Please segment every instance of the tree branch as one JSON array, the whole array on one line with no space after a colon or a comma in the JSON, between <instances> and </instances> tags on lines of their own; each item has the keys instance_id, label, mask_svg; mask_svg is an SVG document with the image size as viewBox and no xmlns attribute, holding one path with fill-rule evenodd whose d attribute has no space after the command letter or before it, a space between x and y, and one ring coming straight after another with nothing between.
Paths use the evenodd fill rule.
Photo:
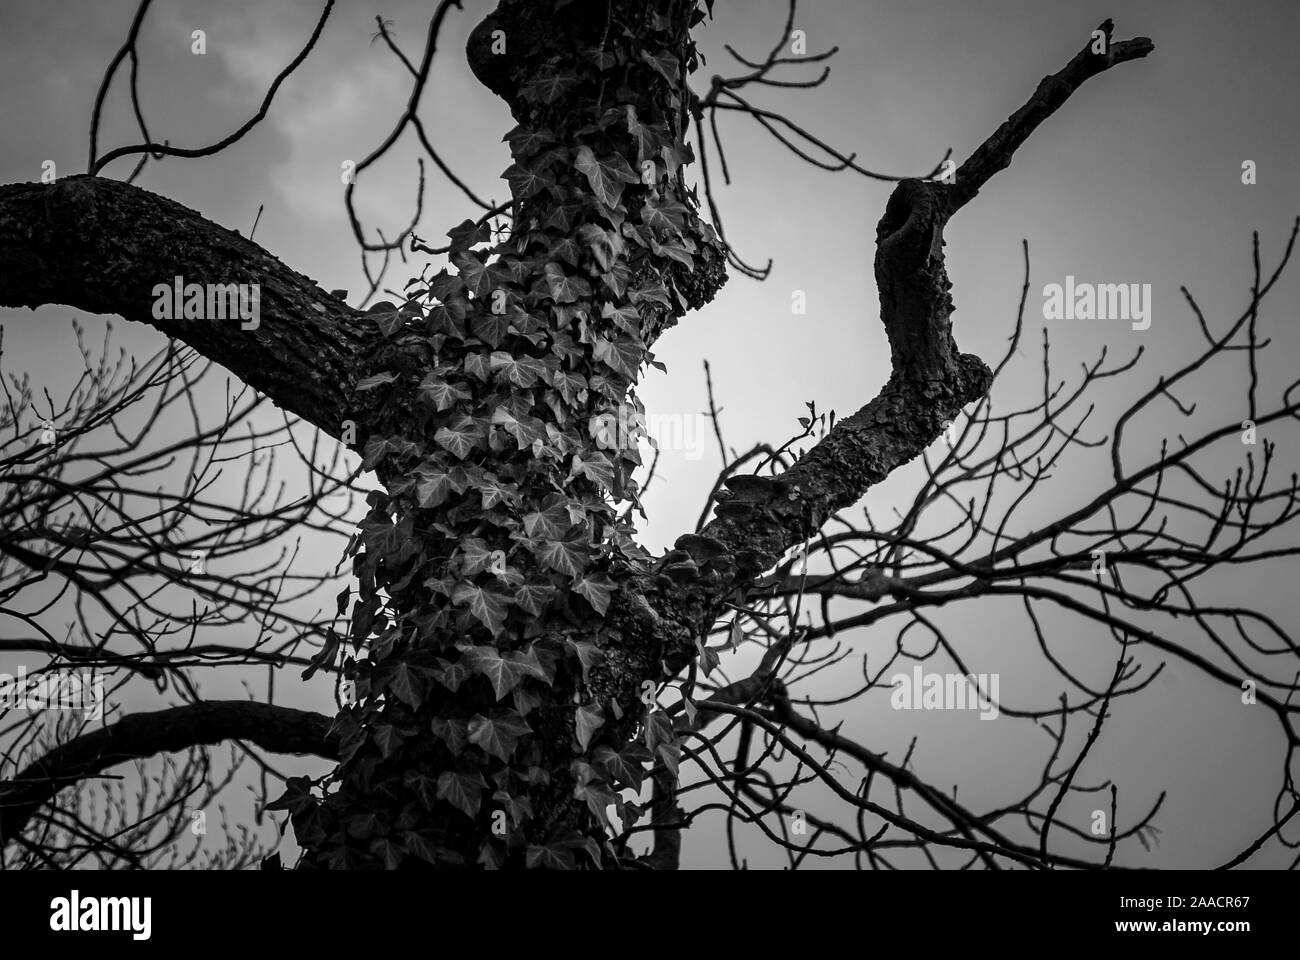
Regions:
<instances>
[{"instance_id":1,"label":"tree branch","mask_svg":"<svg viewBox=\"0 0 1300 960\"><path fill-rule=\"evenodd\" d=\"M1105 37L1104 45L1100 38L1090 39L1083 49L1059 72L1042 80L1032 97L990 136L956 171L956 182L951 192L953 212L974 197L990 177L1008 166L1014 153L1043 121L1052 115L1085 81L1117 64L1144 57L1154 49L1153 41L1144 37L1111 43L1113 22L1109 18L1097 28ZM1105 53L1094 52L1094 46L1100 46Z\"/></svg>"},{"instance_id":2,"label":"tree branch","mask_svg":"<svg viewBox=\"0 0 1300 960\"><path fill-rule=\"evenodd\" d=\"M275 705L249 701L213 701L195 703L154 712L130 715L105 728L79 736L30 764L11 781L0 781L0 845L17 838L33 815L63 788L127 761L230 740L243 740L274 753L315 755L329 760L337 760L337 742L330 733L331 720L323 715Z\"/></svg>"},{"instance_id":3,"label":"tree branch","mask_svg":"<svg viewBox=\"0 0 1300 960\"><path fill-rule=\"evenodd\" d=\"M183 205L124 183L96 177L74 176L49 184L32 183L0 185L0 306L33 308L53 302L149 324L217 362L285 408L338 438L366 353L377 339L377 329L363 314L325 292L314 281L290 269L257 244L210 221ZM240 318L162 319L154 317L155 284L172 285L178 275L184 284L258 284L259 292L257 326L244 330Z\"/></svg>"},{"instance_id":4,"label":"tree branch","mask_svg":"<svg viewBox=\"0 0 1300 960\"><path fill-rule=\"evenodd\" d=\"M714 597L772 566L784 552L814 532L836 511L857 502L870 487L922 452L965 405L985 395L993 375L980 358L959 352L951 332L952 299L943 256L943 230L950 217L973 196L989 177L1009 164L1013 153L1040 123L1058 109L1084 81L1118 63L1147 55L1154 46L1145 38L1111 44L1109 20L1099 28L1106 34L1107 53L1093 54L1088 46L1057 74L1044 80L1030 99L958 168L956 184L911 179L899 182L878 225L875 273L893 364L891 377L878 396L855 414L839 422L809 452L777 478L767 482L757 477L733 478L718 496L717 515L701 533L725 546L737 562L736 578L708 585Z\"/></svg>"}]
</instances>

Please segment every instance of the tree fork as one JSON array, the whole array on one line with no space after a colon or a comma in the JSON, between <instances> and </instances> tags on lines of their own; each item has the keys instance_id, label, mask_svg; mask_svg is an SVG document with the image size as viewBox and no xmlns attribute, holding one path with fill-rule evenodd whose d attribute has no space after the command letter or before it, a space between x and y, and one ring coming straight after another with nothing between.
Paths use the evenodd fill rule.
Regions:
<instances>
[{"instance_id":1,"label":"tree fork","mask_svg":"<svg viewBox=\"0 0 1300 960\"><path fill-rule=\"evenodd\" d=\"M344 414L358 419L364 458L382 481L355 541L352 638L357 656L344 664L360 698L339 712L330 734L341 763L328 785L296 780L276 806L290 811L307 867L621 865L628 854L606 842L605 808L613 803L626 824L645 813L618 795L640 785L647 763L671 800L679 748L670 717L643 702L644 691L681 670L729 597L741 598L759 573L938 436L944 422L988 389L988 367L956 349L942 248L943 225L1087 77L1152 50L1148 39L1111 43L1109 20L1101 53L1088 45L958 169L956 183L900 182L878 227L875 269L895 370L877 399L839 423L782 477L735 479L703 536L680 537L675 554L657 564L639 548L611 502L634 499L635 451L609 449L592 425L628 401L649 346L687 311L711 299L725 278L723 249L685 186L686 74L695 57L688 30L703 17L693 3L578 0L546 15L523 0L506 0L472 33L467 53L476 76L506 100L519 125L510 133L514 225L504 239L469 221L452 231L451 270L440 273L382 330L233 233L197 232L192 212L174 203L177 235L158 216L169 201L93 178L0 188L0 304L62 302L151 322L127 261L164 274L193 262L225 265L219 282L255 282L258 269L286 286L267 332L243 342L208 329L165 328L336 436ZM270 366L277 336L305 343L304 330L324 339L324 356L308 370ZM676 865L672 825L656 814L656 866ZM127 225L133 202L149 204L142 236L102 236ZM32 276L54 263L58 278Z\"/></svg>"}]
</instances>

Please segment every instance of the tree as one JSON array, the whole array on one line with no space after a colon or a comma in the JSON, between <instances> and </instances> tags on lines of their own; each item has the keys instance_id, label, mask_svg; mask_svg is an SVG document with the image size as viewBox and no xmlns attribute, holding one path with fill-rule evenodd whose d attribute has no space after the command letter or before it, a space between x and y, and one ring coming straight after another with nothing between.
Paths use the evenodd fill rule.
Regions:
<instances>
[{"instance_id":1,"label":"tree","mask_svg":"<svg viewBox=\"0 0 1300 960\"><path fill-rule=\"evenodd\" d=\"M397 252L446 256L447 266L415 276L395 299L355 309L245 238L168 199L100 174L113 161L179 158L213 155L251 131L322 33L334 3L244 127L206 148L181 148L152 140L135 97L136 38L150 1L144 0L96 98L87 175L0 187L0 306L63 304L148 324L231 371L259 395L354 451L379 482L346 549L353 577L337 604L348 625L286 624L291 641L266 654L281 667L318 644L305 672L339 669L348 696L333 719L263 703L200 700L68 738L15 772L2 789L0 841L41 851L40 816L70 785L125 761L229 740L336 762L322 777L293 777L268 809L288 811L305 868L498 867L674 867L702 785L722 792L729 822L751 822L800 859L847 852L875 867L907 852L988 866L1108 866L1128 838L1146 844L1154 809L1120 830L1113 784L1106 830L1090 833L1057 815L1076 777L1114 702L1147 686L1130 649L1147 644L1233 687L1245 679L1282 726L1291 759L1294 679L1258 668L1253 654L1296 656L1285 629L1254 611L1198 603L1192 580L1221 565L1295 553L1294 547L1253 547L1295 517L1295 484L1267 487L1271 450L1224 487L1196 471L1194 455L1241 428L1216 426L1136 467L1125 462L1123 428L1153 401L1169 400L1188 373L1237 351L1256 356L1258 309L1289 258L1295 234L1271 275L1258 266L1249 306L1225 334L1200 321L1208 344L1199 361L1162 379L1119 421L1110 444L1114 482L1083 509L1017 535L1011 517L1065 452L1096 445L1068 422L1088 388L1131 367L1097 361L1070 392L1046 382L1041 405L996 414L989 390L1019 348L1021 323L996 370L955 345L943 229L1087 79L1152 52L1149 39L1113 40L1110 20L966 159L905 179L875 173L789 119L750 102L749 86L815 86L825 78L784 80L796 9L771 54L697 94L686 81L698 64L691 32L713 11L691 0L505 0L473 30L466 54L475 76L511 108L509 201L499 205L466 192L484 213L449 230L445 247L419 239L424 175L412 223L393 238L370 238L345 195L373 297ZM897 182L876 229L875 276L894 370L877 395L848 418L809 414L802 436L730 458L700 524L658 558L637 544L630 513L639 507L636 381L660 335L712 300L732 270L761 279L723 234L706 152L720 110L743 111L811 164ZM1096 690L1042 650L1078 695L1050 708L1003 712L1045 722L1055 745L1032 791L983 813L820 721L793 684L830 660L811 653L817 639L898 617L920 634L968 675L929 608L1014 598L1034 624L1047 605L1105 627L1118 643L1112 682ZM52 507L34 501L33 514L0 544L6 559L93 592L82 566L62 554L101 541L98 514L88 511L90 536L47 532ZM377 33L412 76L412 94L391 134L353 171L358 177L411 128L442 173L460 185L417 116L443 22L454 1L436 7L419 62L407 58L381 19ZM869 489L948 435L948 450L893 526L859 525L847 514ZM318 518L324 496L355 487L304 455L311 486L291 507L245 502L220 528L266 523L264 544ZM115 70L127 57L143 143L98 153L99 114ZM234 335L230 315L180 287L166 309L170 278L256 293L257 314ZM159 655L146 597L126 615L144 640L130 667L180 676L184 668ZM1228 667L1166 637L1153 619L1190 616L1218 643ZM849 825L803 811L791 797L810 781L831 792L849 812ZM212 593L251 620L275 614L278 587L239 600L238 583ZM102 642L76 651L44 636L50 654L111 667L123 661ZM1273 829L1241 853L1244 860L1300 810L1300 795L1284 775ZM724 652L764 649L748 677L712 680ZM1295 416L1291 387L1273 407L1260 407L1252 378L1248 418L1257 426ZM1079 713L1092 720L1083 750L1066 758L1066 724ZM36 485L75 499L101 481L78 478L65 493L50 468ZM686 175L697 151L711 226ZM893 661L867 676L859 696L880 695ZM1210 523L1203 539L1168 518L1181 512ZM192 516L202 499L200 480L172 508ZM871 798L878 781L894 787L895 805ZM804 603L821 603L821 625L804 624ZM637 857L630 841L647 832L654 848ZM1232 624L1242 656L1213 623ZM202 546L168 535L164 551ZM1271 631L1279 646L1261 645L1250 630ZM58 549L23 549L33 536ZM843 600L869 608L845 616Z\"/></svg>"}]
</instances>

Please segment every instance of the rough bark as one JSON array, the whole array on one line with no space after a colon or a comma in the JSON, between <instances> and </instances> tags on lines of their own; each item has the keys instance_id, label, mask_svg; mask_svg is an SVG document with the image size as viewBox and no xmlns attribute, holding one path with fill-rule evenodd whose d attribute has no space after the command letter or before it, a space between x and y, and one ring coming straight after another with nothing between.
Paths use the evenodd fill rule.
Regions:
<instances>
[{"instance_id":1,"label":"rough bark","mask_svg":"<svg viewBox=\"0 0 1300 960\"><path fill-rule=\"evenodd\" d=\"M337 758L337 741L329 734L330 719L318 714L275 705L244 701L208 701L147 713L131 714L105 728L81 735L26 766L14 779L0 783L0 845L15 839L44 804L52 800L60 790L82 779L102 774L120 763L232 740L245 741L273 753L314 755L328 760Z\"/></svg>"},{"instance_id":2,"label":"rough bark","mask_svg":"<svg viewBox=\"0 0 1300 960\"><path fill-rule=\"evenodd\" d=\"M626 771L649 764L665 794L654 866L674 866L680 840L667 825L678 750L670 721L641 697L690 661L699 635L785 552L938 437L945 422L986 391L991 375L980 359L959 353L951 333L952 302L943 259L943 226L1086 77L1152 49L1144 39L1079 54L958 169L957 183L900 182L878 226L875 271L895 369L879 396L835 428L780 478L737 478L702 536L686 535L668 556L654 561L639 550L609 501L634 497L629 456L606 456L584 426L631 396L632 378L610 345L631 343L637 357L688 310L709 301L724 280L722 249L699 216L682 174L693 3L578 0L554 12L523 0L505 0L471 35L468 54L476 76L506 100L520 125L512 138L516 226L507 239L482 252L473 225L452 245L456 271L436 278L431 310L415 309L377 346L357 316L238 236L196 233L191 217L170 228L136 192L81 182L0 189L0 304L63 302L146 320L134 284L219 266L218 282L246 282L272 274L280 285L251 350L228 330L172 324L163 331L186 340L331 433L347 411L358 418L367 460L386 488L372 496L354 564L359 588L353 619L357 658L344 664L361 697L335 720L341 762L330 790L318 798L294 785L293 822L308 867L619 865L624 855L605 842L604 807L641 778ZM359 367L384 379L352 405ZM610 192L608 176L642 169L649 153L653 180L628 177ZM11 266L36 274L54 257L54 277L13 279ZM511 306L508 330L491 306L499 291ZM492 51L497 30L508 40L508 57ZM132 202L144 226L123 219ZM628 57L629 36L647 55ZM658 167L660 140L673 158Z\"/></svg>"},{"instance_id":3,"label":"rough bark","mask_svg":"<svg viewBox=\"0 0 1300 960\"><path fill-rule=\"evenodd\" d=\"M991 384L991 372L977 356L959 352L952 333L953 302L943 254L945 225L995 173L1009 166L1014 151L1089 78L1114 65L1146 56L1154 47L1147 37L1112 43L1109 19L1097 29L1106 37L1105 53L1094 53L1092 38L1063 69L1043 80L1029 100L957 168L954 182L905 180L896 186L877 227L874 272L880 299L880 315L891 349L892 375L879 394L856 413L840 421L791 468L775 479L735 478L718 496L716 515L699 534L686 534L677 541L678 552L689 555L700 574L684 584L662 574L637 579L617 599L614 610L644 627L634 648L654 650L678 668L691 657L693 638L704 632L725 610L724 601L740 602L748 585L790 550L814 535L834 512L856 503L868 489L927 448L966 405L980 398Z\"/></svg>"},{"instance_id":4,"label":"rough bark","mask_svg":"<svg viewBox=\"0 0 1300 960\"><path fill-rule=\"evenodd\" d=\"M0 306L33 308L47 304L61 304L151 325L216 361L280 405L338 438L355 383L364 373L364 361L378 334L374 322L288 267L257 244L174 201L122 182L98 177L74 176L52 182L0 185ZM154 285L173 284L177 275L186 283L260 285L260 325L242 330L239 318L156 319Z\"/></svg>"}]
</instances>

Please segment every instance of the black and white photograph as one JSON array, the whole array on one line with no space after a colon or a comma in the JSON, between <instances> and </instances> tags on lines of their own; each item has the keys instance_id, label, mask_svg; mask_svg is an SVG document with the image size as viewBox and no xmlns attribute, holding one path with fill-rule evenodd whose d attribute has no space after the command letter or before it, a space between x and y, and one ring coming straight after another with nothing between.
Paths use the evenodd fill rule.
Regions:
<instances>
[{"instance_id":1,"label":"black and white photograph","mask_svg":"<svg viewBox=\"0 0 1300 960\"><path fill-rule=\"evenodd\" d=\"M998 939L1241 948L1290 928L1287 872L1300 863L1300 109L1300 2L1293 0L0 0L0 929L37 944L331 944L359 897L384 931L472 917L477 929L515 926L505 903L531 901L545 918L672 900L695 913L756 896L842 920L861 910L968 944L974 922ZM454 884L388 878L396 870L474 874ZM748 877L721 894L709 880L720 870ZM248 901L239 917L195 905Z\"/></svg>"}]
</instances>

